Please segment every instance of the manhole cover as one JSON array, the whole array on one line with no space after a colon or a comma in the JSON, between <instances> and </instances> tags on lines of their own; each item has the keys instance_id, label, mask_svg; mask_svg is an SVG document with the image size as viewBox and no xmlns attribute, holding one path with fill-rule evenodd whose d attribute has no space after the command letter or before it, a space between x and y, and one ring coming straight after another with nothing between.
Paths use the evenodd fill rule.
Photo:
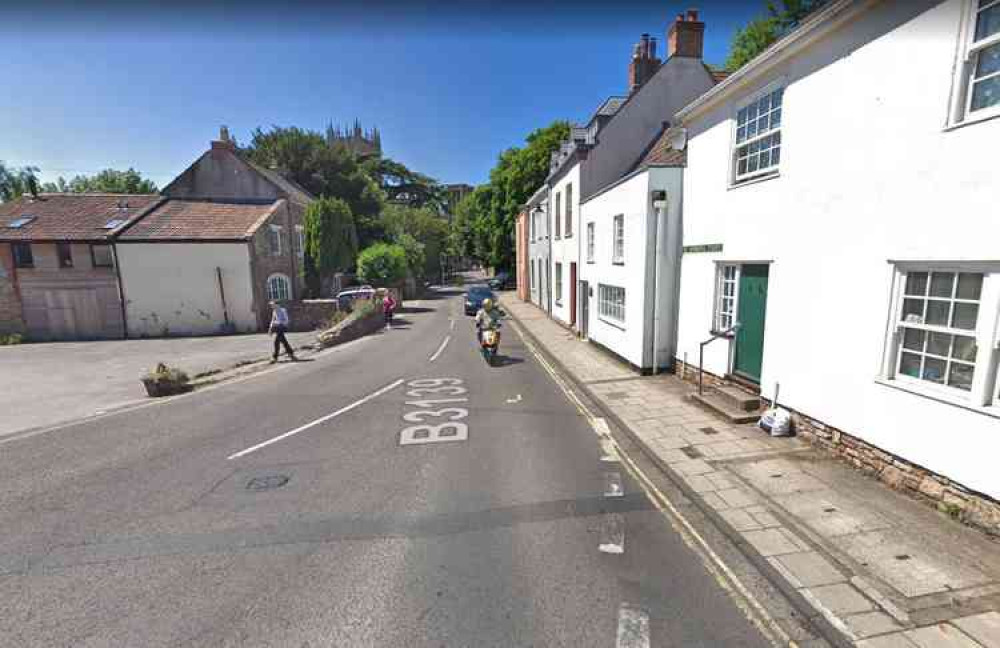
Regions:
<instances>
[{"instance_id":1,"label":"manhole cover","mask_svg":"<svg viewBox=\"0 0 1000 648\"><path fill-rule=\"evenodd\" d=\"M247 484L246 489L252 491L264 491L279 488L287 484L290 478L285 475L267 475L251 478Z\"/></svg>"},{"instance_id":2,"label":"manhole cover","mask_svg":"<svg viewBox=\"0 0 1000 648\"><path fill-rule=\"evenodd\" d=\"M895 556L895 559L899 561L903 561L910 560L911 556L907 554L901 554Z\"/></svg>"},{"instance_id":3,"label":"manhole cover","mask_svg":"<svg viewBox=\"0 0 1000 648\"><path fill-rule=\"evenodd\" d=\"M779 473L775 474L771 474L770 477L773 478L779 478L783 477L783 474Z\"/></svg>"},{"instance_id":4,"label":"manhole cover","mask_svg":"<svg viewBox=\"0 0 1000 648\"><path fill-rule=\"evenodd\" d=\"M700 428L700 431L706 435L713 435L718 434L718 430L712 427L702 427L704 428Z\"/></svg>"},{"instance_id":5,"label":"manhole cover","mask_svg":"<svg viewBox=\"0 0 1000 648\"><path fill-rule=\"evenodd\" d=\"M823 511L827 513L832 513L837 511L837 509L833 507L827 507L829 508L824 508Z\"/></svg>"}]
</instances>

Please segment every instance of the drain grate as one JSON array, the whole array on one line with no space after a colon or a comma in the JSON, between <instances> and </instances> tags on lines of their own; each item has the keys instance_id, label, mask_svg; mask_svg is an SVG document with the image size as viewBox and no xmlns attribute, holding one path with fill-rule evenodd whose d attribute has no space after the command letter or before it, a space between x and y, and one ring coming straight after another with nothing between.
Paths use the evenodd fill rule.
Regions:
<instances>
[{"instance_id":1,"label":"drain grate","mask_svg":"<svg viewBox=\"0 0 1000 648\"><path fill-rule=\"evenodd\" d=\"M828 507L823 509L823 511L827 513L832 513L837 511L837 509L833 507Z\"/></svg>"},{"instance_id":2,"label":"drain grate","mask_svg":"<svg viewBox=\"0 0 1000 648\"><path fill-rule=\"evenodd\" d=\"M705 456L696 448L692 446L684 446L679 449L687 456L692 459L697 459Z\"/></svg>"},{"instance_id":3,"label":"drain grate","mask_svg":"<svg viewBox=\"0 0 1000 648\"><path fill-rule=\"evenodd\" d=\"M895 559L899 561L906 561L911 559L911 556L907 554L902 554L894 556Z\"/></svg>"},{"instance_id":4,"label":"drain grate","mask_svg":"<svg viewBox=\"0 0 1000 648\"><path fill-rule=\"evenodd\" d=\"M276 475L270 475L255 477L251 479L247 482L246 489L250 491L258 492L276 489L282 487L288 483L290 479L287 475L274 474Z\"/></svg>"},{"instance_id":5,"label":"drain grate","mask_svg":"<svg viewBox=\"0 0 1000 648\"><path fill-rule=\"evenodd\" d=\"M771 474L770 477L773 478L779 478L783 477L783 474L781 473L777 473L775 474Z\"/></svg>"},{"instance_id":6,"label":"drain grate","mask_svg":"<svg viewBox=\"0 0 1000 648\"><path fill-rule=\"evenodd\" d=\"M708 435L714 435L718 434L718 430L712 427L703 427L699 429L703 434Z\"/></svg>"}]
</instances>

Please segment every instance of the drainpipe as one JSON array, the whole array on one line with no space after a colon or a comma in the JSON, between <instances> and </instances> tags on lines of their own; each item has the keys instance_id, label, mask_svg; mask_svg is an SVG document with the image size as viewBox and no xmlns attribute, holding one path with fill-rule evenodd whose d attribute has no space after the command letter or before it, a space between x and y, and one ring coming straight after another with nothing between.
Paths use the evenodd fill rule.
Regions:
<instances>
[{"instance_id":1,"label":"drainpipe","mask_svg":"<svg viewBox=\"0 0 1000 648\"><path fill-rule=\"evenodd\" d=\"M112 252L114 264L122 318L123 334L123 339L128 339L129 335L127 319L127 311L120 264L117 252L117 244L111 240L110 245Z\"/></svg>"},{"instance_id":2,"label":"drainpipe","mask_svg":"<svg viewBox=\"0 0 1000 648\"><path fill-rule=\"evenodd\" d=\"M660 306L661 295L660 276L661 272L662 240L666 228L664 223L666 208L666 192L661 190L652 191L652 201L654 212L654 225L655 247L653 267L654 271L653 327L652 372L655 376L659 371L658 354L661 319Z\"/></svg>"}]
</instances>

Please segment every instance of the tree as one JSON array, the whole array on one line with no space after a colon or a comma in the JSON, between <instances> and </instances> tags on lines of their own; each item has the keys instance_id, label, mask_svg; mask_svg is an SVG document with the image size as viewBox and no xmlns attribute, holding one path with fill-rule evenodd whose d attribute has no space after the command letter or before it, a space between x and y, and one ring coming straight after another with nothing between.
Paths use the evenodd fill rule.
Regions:
<instances>
[{"instance_id":1,"label":"tree","mask_svg":"<svg viewBox=\"0 0 1000 648\"><path fill-rule=\"evenodd\" d=\"M442 257L448 254L448 241L450 230L448 223L431 207L417 208L391 204L386 206L381 215L381 222L388 236L396 242L402 243L400 236L409 235L423 246L424 260L417 266L411 265L412 274L417 278L436 277L441 270L443 261Z\"/></svg>"},{"instance_id":2,"label":"tree","mask_svg":"<svg viewBox=\"0 0 1000 648\"><path fill-rule=\"evenodd\" d=\"M780 0L780 9L773 0L766 2L766 15L756 18L735 34L726 63L726 68L731 71L735 71L757 56L771 45L796 27L811 13L829 1L827 0Z\"/></svg>"},{"instance_id":3,"label":"tree","mask_svg":"<svg viewBox=\"0 0 1000 648\"><path fill-rule=\"evenodd\" d=\"M385 236L380 226L378 217L385 202L385 198L377 182L371 178L361 166L356 156L342 143L331 143L320 133L297 128L273 126L267 133L259 128L253 132L251 143L240 152L256 164L275 170L317 196L323 195L343 199L349 206L354 219L360 244L365 247Z\"/></svg>"},{"instance_id":4,"label":"tree","mask_svg":"<svg viewBox=\"0 0 1000 648\"><path fill-rule=\"evenodd\" d=\"M396 244L376 243L362 251L358 258L358 275L364 281L378 287L396 286L405 279L407 270L406 250L401 246Z\"/></svg>"},{"instance_id":5,"label":"tree","mask_svg":"<svg viewBox=\"0 0 1000 648\"><path fill-rule=\"evenodd\" d=\"M37 178L38 168L33 166L17 167L7 167L0 159L0 203L15 199L26 193L36 193L38 189L38 183Z\"/></svg>"},{"instance_id":6,"label":"tree","mask_svg":"<svg viewBox=\"0 0 1000 648\"><path fill-rule=\"evenodd\" d=\"M426 257L424 244L420 243L415 237L408 233L404 233L396 237L396 244L403 248L405 253L407 266L410 275L415 279L420 280L424 278L425 274Z\"/></svg>"},{"instance_id":7,"label":"tree","mask_svg":"<svg viewBox=\"0 0 1000 648\"><path fill-rule=\"evenodd\" d=\"M84 193L88 192L134 194L147 194L156 193L158 189L155 183L148 179L143 178L141 174L132 167L125 171L106 169L93 176L78 175L68 182L60 176L55 183L50 182L43 185L43 190L48 192L67 193Z\"/></svg>"},{"instance_id":8,"label":"tree","mask_svg":"<svg viewBox=\"0 0 1000 648\"><path fill-rule=\"evenodd\" d=\"M551 155L569 135L569 123L557 120L547 127L535 131L528 135L525 148L512 148L503 152L491 172L489 183L476 189L458 205L453 226L462 229L455 237L471 256L493 267L509 269L513 266L514 254L513 236L516 216L521 207L544 182L548 174Z\"/></svg>"},{"instance_id":9,"label":"tree","mask_svg":"<svg viewBox=\"0 0 1000 648\"><path fill-rule=\"evenodd\" d=\"M411 170L403 164L388 158L377 156L369 156L361 163L366 172L379 186L389 202L415 207L429 207L439 212L444 212L446 201L443 189L437 181L423 174Z\"/></svg>"},{"instance_id":10,"label":"tree","mask_svg":"<svg viewBox=\"0 0 1000 648\"><path fill-rule=\"evenodd\" d=\"M349 270L354 265L358 252L358 236L350 207L344 200L337 198L320 197L309 205L304 216L305 249L306 257L305 269L306 281L312 295L321 294L322 277Z\"/></svg>"}]
</instances>

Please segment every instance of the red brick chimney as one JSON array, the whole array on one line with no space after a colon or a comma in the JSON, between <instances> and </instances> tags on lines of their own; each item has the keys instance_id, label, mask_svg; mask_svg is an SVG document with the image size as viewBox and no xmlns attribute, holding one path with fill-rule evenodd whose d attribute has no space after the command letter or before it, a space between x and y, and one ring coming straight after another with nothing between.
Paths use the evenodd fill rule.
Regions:
<instances>
[{"instance_id":1,"label":"red brick chimney","mask_svg":"<svg viewBox=\"0 0 1000 648\"><path fill-rule=\"evenodd\" d=\"M691 9L685 14L679 14L676 19L667 30L668 57L688 57L701 59L703 55L704 32L705 26L704 22L699 21L698 10Z\"/></svg>"},{"instance_id":2,"label":"red brick chimney","mask_svg":"<svg viewBox=\"0 0 1000 648\"><path fill-rule=\"evenodd\" d=\"M221 125L219 139L211 141L211 149L222 149L235 150L235 144L231 138L227 127Z\"/></svg>"},{"instance_id":3,"label":"red brick chimney","mask_svg":"<svg viewBox=\"0 0 1000 648\"><path fill-rule=\"evenodd\" d=\"M656 39L651 37L647 34L642 34L639 42L634 46L632 56L628 68L628 90L629 94L633 93L653 76L661 65L661 61L656 55Z\"/></svg>"}]
</instances>

